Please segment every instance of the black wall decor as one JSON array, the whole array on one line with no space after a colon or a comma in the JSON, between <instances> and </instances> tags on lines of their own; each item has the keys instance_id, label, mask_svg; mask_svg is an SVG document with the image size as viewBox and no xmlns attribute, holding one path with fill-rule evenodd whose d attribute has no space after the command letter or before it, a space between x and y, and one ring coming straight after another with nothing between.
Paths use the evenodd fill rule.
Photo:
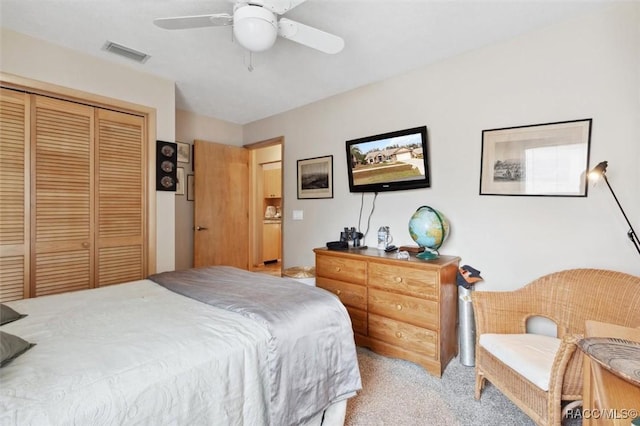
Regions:
<instances>
[{"instance_id":1,"label":"black wall decor","mask_svg":"<svg viewBox=\"0 0 640 426\"><path fill-rule=\"evenodd\" d=\"M176 191L177 177L177 144L171 142L157 141L156 148L156 190L161 191Z\"/></svg>"}]
</instances>

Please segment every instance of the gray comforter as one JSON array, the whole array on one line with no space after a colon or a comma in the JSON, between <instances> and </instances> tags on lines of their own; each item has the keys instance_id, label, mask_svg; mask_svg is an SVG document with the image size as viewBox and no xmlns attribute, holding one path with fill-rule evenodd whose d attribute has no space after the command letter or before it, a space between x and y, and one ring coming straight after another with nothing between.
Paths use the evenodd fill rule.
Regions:
<instances>
[{"instance_id":1,"label":"gray comforter","mask_svg":"<svg viewBox=\"0 0 640 426\"><path fill-rule=\"evenodd\" d=\"M270 410L269 417L273 426L300 424L333 403L352 396L362 387L351 323L345 308L335 296L321 289L302 284L294 280L253 273L232 267L219 266L161 273L148 278L174 292L210 305L240 314L264 326L270 335L268 359L270 383Z\"/></svg>"}]
</instances>

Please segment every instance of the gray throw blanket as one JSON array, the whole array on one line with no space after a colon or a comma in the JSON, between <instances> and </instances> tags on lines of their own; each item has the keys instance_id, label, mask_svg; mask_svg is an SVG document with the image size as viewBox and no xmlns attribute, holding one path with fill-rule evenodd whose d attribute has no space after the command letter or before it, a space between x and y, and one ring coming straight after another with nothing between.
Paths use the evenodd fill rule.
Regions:
<instances>
[{"instance_id":1,"label":"gray throw blanket","mask_svg":"<svg viewBox=\"0 0 640 426\"><path fill-rule=\"evenodd\" d=\"M155 274L150 279L172 291L210 305L240 314L255 321L264 327L270 335L268 360L270 383L270 422L272 426L296 425L304 422L333 403L352 396L362 387L351 323L345 308L336 297L324 290L289 279L254 273L231 267L218 266Z\"/></svg>"}]
</instances>

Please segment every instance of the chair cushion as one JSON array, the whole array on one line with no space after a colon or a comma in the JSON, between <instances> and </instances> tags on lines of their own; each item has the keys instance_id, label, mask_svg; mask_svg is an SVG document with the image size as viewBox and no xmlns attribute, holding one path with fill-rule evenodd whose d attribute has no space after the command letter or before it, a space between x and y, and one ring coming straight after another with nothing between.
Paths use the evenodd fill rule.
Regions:
<instances>
[{"instance_id":1,"label":"chair cushion","mask_svg":"<svg viewBox=\"0 0 640 426\"><path fill-rule=\"evenodd\" d=\"M544 391L548 391L553 361L561 342L559 338L529 333L527 334L481 334L479 344L490 353L512 369Z\"/></svg>"}]
</instances>

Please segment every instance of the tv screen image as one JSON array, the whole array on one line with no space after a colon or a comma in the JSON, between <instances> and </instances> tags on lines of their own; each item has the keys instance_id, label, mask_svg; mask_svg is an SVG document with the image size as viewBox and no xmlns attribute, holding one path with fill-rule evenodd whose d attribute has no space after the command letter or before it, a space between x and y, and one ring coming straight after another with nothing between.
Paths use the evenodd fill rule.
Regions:
<instances>
[{"instance_id":1,"label":"tv screen image","mask_svg":"<svg viewBox=\"0 0 640 426\"><path fill-rule=\"evenodd\" d=\"M426 125L352 140L346 142L346 150L348 165L348 175L350 192L375 192L422 188L430 187L429 162Z\"/></svg>"}]
</instances>

